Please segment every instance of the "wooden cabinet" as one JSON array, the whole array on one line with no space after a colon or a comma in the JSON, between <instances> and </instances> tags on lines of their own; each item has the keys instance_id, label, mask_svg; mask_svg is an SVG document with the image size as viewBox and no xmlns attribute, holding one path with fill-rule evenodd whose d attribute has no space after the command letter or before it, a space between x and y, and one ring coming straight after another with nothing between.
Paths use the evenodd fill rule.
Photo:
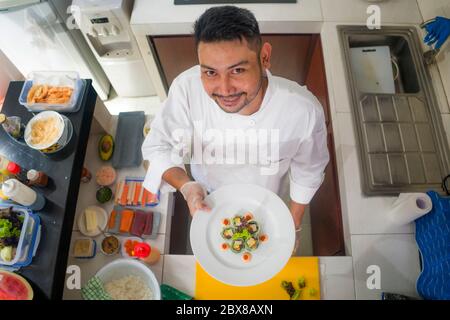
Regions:
<instances>
[{"instance_id":1,"label":"wooden cabinet","mask_svg":"<svg viewBox=\"0 0 450 320\"><path fill-rule=\"evenodd\" d=\"M271 43L273 47L271 73L297 82L301 85L306 85L317 97L324 109L328 133L328 146L330 153L330 162L326 169L326 176L323 184L312 201L310 207L314 255L319 256L345 255L341 211L334 147L332 125L330 116L326 78L320 35L303 34L299 35L283 35L264 35L263 40ZM166 36L164 37L153 37L149 39L153 52L158 60L161 74L167 89L177 75L198 63L197 55L193 36ZM175 211L188 211L180 202Z\"/></svg>"}]
</instances>

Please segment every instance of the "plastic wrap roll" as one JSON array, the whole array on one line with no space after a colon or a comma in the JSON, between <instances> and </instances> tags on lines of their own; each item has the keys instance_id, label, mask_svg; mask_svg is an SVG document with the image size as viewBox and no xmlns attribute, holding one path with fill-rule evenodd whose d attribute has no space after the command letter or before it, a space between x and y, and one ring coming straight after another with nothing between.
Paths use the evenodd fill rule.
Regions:
<instances>
[{"instance_id":1,"label":"plastic wrap roll","mask_svg":"<svg viewBox=\"0 0 450 320\"><path fill-rule=\"evenodd\" d=\"M403 194L400 194L397 200L393 204L391 208L388 213L388 217L392 224L399 226L408 224L414 221L424 215L428 213L432 210L432 203L431 199L427 194L423 193L407 193Z\"/></svg>"}]
</instances>

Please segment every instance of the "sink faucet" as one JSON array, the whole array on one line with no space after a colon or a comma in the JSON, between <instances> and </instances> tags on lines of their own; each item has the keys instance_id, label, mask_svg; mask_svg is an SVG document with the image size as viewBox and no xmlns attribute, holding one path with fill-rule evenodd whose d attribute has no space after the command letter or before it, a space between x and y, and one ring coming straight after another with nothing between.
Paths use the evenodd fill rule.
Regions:
<instances>
[{"instance_id":1,"label":"sink faucet","mask_svg":"<svg viewBox=\"0 0 450 320\"><path fill-rule=\"evenodd\" d=\"M443 46L446 42L450 35L450 19L438 16L436 18L426 21L419 26L427 31L427 35L424 39L424 42L432 48L434 44L434 48L424 53L424 59L426 64L429 65L435 63L437 60L437 58L441 52Z\"/></svg>"}]
</instances>

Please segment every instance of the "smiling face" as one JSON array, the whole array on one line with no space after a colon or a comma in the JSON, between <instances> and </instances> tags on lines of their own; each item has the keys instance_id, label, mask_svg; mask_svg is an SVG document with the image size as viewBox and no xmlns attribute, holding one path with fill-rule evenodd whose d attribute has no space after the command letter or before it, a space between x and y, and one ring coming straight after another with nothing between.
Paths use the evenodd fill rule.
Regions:
<instances>
[{"instance_id":1,"label":"smiling face","mask_svg":"<svg viewBox=\"0 0 450 320\"><path fill-rule=\"evenodd\" d=\"M237 113L245 115L252 114L258 110L262 102L264 89L267 84L264 70L270 67L269 63L271 48L270 44L266 43L262 46L260 54L250 47L246 39L241 40L210 42L200 42L198 46L198 55L201 68L201 78L204 88L209 96L213 99L222 110L228 113Z\"/></svg>"}]
</instances>

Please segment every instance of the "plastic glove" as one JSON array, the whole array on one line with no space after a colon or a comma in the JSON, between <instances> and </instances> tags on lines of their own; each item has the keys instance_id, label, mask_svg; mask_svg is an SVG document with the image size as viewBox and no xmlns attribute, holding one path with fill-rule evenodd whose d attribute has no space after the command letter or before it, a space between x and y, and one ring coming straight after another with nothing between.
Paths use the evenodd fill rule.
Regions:
<instances>
[{"instance_id":1,"label":"plastic glove","mask_svg":"<svg viewBox=\"0 0 450 320\"><path fill-rule=\"evenodd\" d=\"M440 49L450 35L450 19L442 17L436 17L434 21L429 23L424 26L428 34L424 39L424 41L427 45L431 46L435 44L435 49Z\"/></svg>"},{"instance_id":2,"label":"plastic glove","mask_svg":"<svg viewBox=\"0 0 450 320\"><path fill-rule=\"evenodd\" d=\"M295 239L294 248L292 254L292 256L297 256L298 251L300 247L300 235L302 228L303 227L300 227L296 230L295 235Z\"/></svg>"},{"instance_id":3,"label":"plastic glove","mask_svg":"<svg viewBox=\"0 0 450 320\"><path fill-rule=\"evenodd\" d=\"M180 193L181 192L188 205L191 216L194 216L197 210L212 211L204 201L205 196L206 198L206 191L200 183L193 181L185 183L180 189Z\"/></svg>"}]
</instances>

